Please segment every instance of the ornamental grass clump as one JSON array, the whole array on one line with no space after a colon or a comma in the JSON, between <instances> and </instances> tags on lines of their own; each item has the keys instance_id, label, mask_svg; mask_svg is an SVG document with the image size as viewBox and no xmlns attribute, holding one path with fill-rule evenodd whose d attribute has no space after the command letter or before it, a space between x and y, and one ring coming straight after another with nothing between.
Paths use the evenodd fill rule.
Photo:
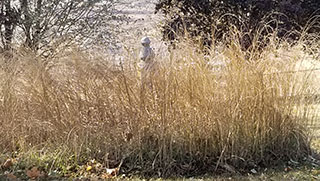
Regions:
<instances>
[{"instance_id":1,"label":"ornamental grass clump","mask_svg":"<svg viewBox=\"0 0 320 181\"><path fill-rule=\"evenodd\" d=\"M48 153L57 153L58 157L63 155L65 159L45 159L48 170L76 163L80 165L91 159L97 160L108 168L113 168L123 161L120 172L132 172L147 175L193 175L203 173L241 172L273 166L288 160L301 160L310 154L310 136L306 126L306 120L296 114L296 105L305 103L301 97L305 97L306 93L312 94L312 80L308 79L310 73L295 73L297 62L313 56L305 47L305 40L291 46L274 38L259 54L248 55L235 40L203 54L191 43L187 41L179 43L169 56L156 56L157 66L155 71L150 73L146 80L141 81L136 59L128 56L118 68L109 63L112 59L104 56L90 55L74 51L66 55L44 61L31 54L13 55L11 62L1 57L0 84L0 148L3 153L14 153L18 157L34 151L40 155ZM220 61L219 68L215 69L216 61Z\"/></svg>"}]
</instances>

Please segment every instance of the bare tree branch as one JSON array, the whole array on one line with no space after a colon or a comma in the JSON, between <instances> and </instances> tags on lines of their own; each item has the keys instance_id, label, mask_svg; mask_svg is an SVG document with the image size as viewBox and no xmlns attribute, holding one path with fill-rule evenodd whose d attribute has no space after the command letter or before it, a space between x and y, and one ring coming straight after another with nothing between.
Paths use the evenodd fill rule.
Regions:
<instances>
[{"instance_id":1,"label":"bare tree branch","mask_svg":"<svg viewBox=\"0 0 320 181\"><path fill-rule=\"evenodd\" d=\"M4 49L12 43L14 39L18 39L20 43L18 46L22 46L40 54L46 54L53 51L52 49L60 49L57 47L68 46L75 44L83 48L93 47L95 43L104 41L107 44L113 41L111 36L106 42L106 39L99 39L104 34L110 34L117 30L114 23L115 19L120 20L114 17L121 16L114 14L113 8L117 0L4 0L0 2L0 29L1 43Z\"/></svg>"}]
</instances>

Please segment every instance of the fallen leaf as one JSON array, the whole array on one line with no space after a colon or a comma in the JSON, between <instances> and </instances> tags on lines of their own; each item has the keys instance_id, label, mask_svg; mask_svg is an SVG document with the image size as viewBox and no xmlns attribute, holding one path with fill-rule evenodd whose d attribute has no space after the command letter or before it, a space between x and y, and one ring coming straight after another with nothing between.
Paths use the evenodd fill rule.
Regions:
<instances>
[{"instance_id":1,"label":"fallen leaf","mask_svg":"<svg viewBox=\"0 0 320 181\"><path fill-rule=\"evenodd\" d=\"M29 178L34 180L35 179L36 179L43 176L44 174L39 171L37 167L33 167L32 169L27 171L27 173L26 173Z\"/></svg>"},{"instance_id":2,"label":"fallen leaf","mask_svg":"<svg viewBox=\"0 0 320 181\"><path fill-rule=\"evenodd\" d=\"M88 171L92 170L92 166L88 166L86 169L86 171Z\"/></svg>"},{"instance_id":3,"label":"fallen leaf","mask_svg":"<svg viewBox=\"0 0 320 181\"><path fill-rule=\"evenodd\" d=\"M283 170L286 172L288 172L292 170L292 168L291 167L287 167Z\"/></svg>"},{"instance_id":4,"label":"fallen leaf","mask_svg":"<svg viewBox=\"0 0 320 181\"><path fill-rule=\"evenodd\" d=\"M2 167L6 169L10 168L13 164L13 160L11 159L10 159L6 160L6 161L3 165Z\"/></svg>"},{"instance_id":5,"label":"fallen leaf","mask_svg":"<svg viewBox=\"0 0 320 181\"><path fill-rule=\"evenodd\" d=\"M118 168L108 169L106 169L106 173L103 173L101 177L104 179L107 179L117 177L117 176L119 173L120 167L116 167Z\"/></svg>"},{"instance_id":6,"label":"fallen leaf","mask_svg":"<svg viewBox=\"0 0 320 181\"><path fill-rule=\"evenodd\" d=\"M250 173L257 174L257 171L254 169L249 170L252 172Z\"/></svg>"},{"instance_id":7,"label":"fallen leaf","mask_svg":"<svg viewBox=\"0 0 320 181\"><path fill-rule=\"evenodd\" d=\"M123 160L125 159L122 159L118 167L112 169L108 169L107 167L106 171L107 172L102 174L102 178L105 179L117 177L117 176L119 173L121 167L123 163Z\"/></svg>"},{"instance_id":8,"label":"fallen leaf","mask_svg":"<svg viewBox=\"0 0 320 181\"><path fill-rule=\"evenodd\" d=\"M106 169L106 173L103 173L101 177L104 179L106 179L113 178L117 176L119 172L119 169L117 168L113 169Z\"/></svg>"},{"instance_id":9,"label":"fallen leaf","mask_svg":"<svg viewBox=\"0 0 320 181\"><path fill-rule=\"evenodd\" d=\"M17 179L17 177L11 173L7 173L9 174L6 174L7 179L10 181L16 181Z\"/></svg>"},{"instance_id":10,"label":"fallen leaf","mask_svg":"<svg viewBox=\"0 0 320 181\"><path fill-rule=\"evenodd\" d=\"M116 177L117 176L119 172L119 168L116 168L112 169L106 169L106 173L113 177Z\"/></svg>"}]
</instances>

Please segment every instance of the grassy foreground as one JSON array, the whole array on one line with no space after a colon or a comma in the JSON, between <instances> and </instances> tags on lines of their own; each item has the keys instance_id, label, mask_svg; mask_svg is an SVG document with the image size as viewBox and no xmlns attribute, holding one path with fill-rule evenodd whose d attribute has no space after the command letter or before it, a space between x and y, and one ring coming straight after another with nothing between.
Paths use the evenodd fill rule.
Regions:
<instances>
[{"instance_id":1,"label":"grassy foreground","mask_svg":"<svg viewBox=\"0 0 320 181\"><path fill-rule=\"evenodd\" d=\"M85 54L74 51L67 55L45 60L38 58L31 53L17 54L9 61L4 57L0 57L0 122L1 178L16 179L16 177L27 179L76 178L106 179L123 174L163 177L176 176L190 177L212 173L216 175L228 173L232 175L261 173L281 165L288 171L298 163L310 162L312 170L316 161L307 161L312 152L310 145L311 137L306 125L310 124L308 106L314 102L307 95L312 95L316 89L313 85L312 72L297 73L297 64L303 60L320 60L313 53L315 48L307 41L301 41L293 46L284 42L280 43L275 39L270 39L269 44L261 51L251 49L244 52L236 41L226 46L219 47L206 55L201 54L192 46L186 42L169 54L157 57L154 70L141 80L141 73L137 64L138 60L134 57L127 56L122 66L114 67L109 62L113 60L102 56ZM224 66L211 64L217 60L221 61Z\"/></svg>"}]
</instances>

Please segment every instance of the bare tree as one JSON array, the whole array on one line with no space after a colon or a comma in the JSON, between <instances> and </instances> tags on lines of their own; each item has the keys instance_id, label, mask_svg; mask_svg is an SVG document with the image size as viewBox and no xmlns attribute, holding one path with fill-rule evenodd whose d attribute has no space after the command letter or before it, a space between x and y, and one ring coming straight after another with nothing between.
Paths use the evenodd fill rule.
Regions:
<instances>
[{"instance_id":1,"label":"bare tree","mask_svg":"<svg viewBox=\"0 0 320 181\"><path fill-rule=\"evenodd\" d=\"M115 22L123 20L119 15L114 14L114 9L113 8L117 0L2 0L0 4L0 21L1 33L0 35L2 40L1 44L3 49L8 49L16 37L18 39L17 44L43 55L49 55L53 53L62 46L65 47L75 43L83 47L93 46L94 43L110 43L112 40L112 36L105 37L105 35L111 35L116 28L113 27L117 24Z\"/></svg>"},{"instance_id":2,"label":"bare tree","mask_svg":"<svg viewBox=\"0 0 320 181\"><path fill-rule=\"evenodd\" d=\"M19 14L16 8L12 5L12 1L10 0L2 0L0 3L0 35L2 47L0 47L0 49L5 50L10 50L13 37L14 31L18 23L19 15Z\"/></svg>"}]
</instances>

